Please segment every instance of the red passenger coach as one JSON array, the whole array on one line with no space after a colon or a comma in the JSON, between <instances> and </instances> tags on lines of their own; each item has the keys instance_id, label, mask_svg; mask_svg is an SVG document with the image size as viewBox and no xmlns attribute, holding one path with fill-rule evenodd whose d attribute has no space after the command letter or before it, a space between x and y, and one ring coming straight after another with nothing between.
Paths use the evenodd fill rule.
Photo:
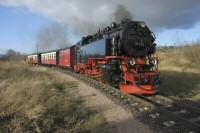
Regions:
<instances>
[{"instance_id":1,"label":"red passenger coach","mask_svg":"<svg viewBox=\"0 0 200 133\"><path fill-rule=\"evenodd\" d=\"M28 63L29 64L37 64L38 62L38 55L34 54L36 55L29 55L28 57L28 61L27 59Z\"/></svg>"},{"instance_id":2,"label":"red passenger coach","mask_svg":"<svg viewBox=\"0 0 200 133\"><path fill-rule=\"evenodd\" d=\"M45 53L41 54L41 64L46 65L56 65L56 51L54 52Z\"/></svg>"},{"instance_id":3,"label":"red passenger coach","mask_svg":"<svg viewBox=\"0 0 200 133\"><path fill-rule=\"evenodd\" d=\"M67 48L59 50L59 64L57 65L64 67L69 67L73 68L75 62L74 58L75 60L75 47L71 47Z\"/></svg>"},{"instance_id":4,"label":"red passenger coach","mask_svg":"<svg viewBox=\"0 0 200 133\"><path fill-rule=\"evenodd\" d=\"M70 48L65 48L67 49L60 50L59 53L59 66L70 67L71 65L70 66L71 58L70 52L71 52Z\"/></svg>"}]
</instances>

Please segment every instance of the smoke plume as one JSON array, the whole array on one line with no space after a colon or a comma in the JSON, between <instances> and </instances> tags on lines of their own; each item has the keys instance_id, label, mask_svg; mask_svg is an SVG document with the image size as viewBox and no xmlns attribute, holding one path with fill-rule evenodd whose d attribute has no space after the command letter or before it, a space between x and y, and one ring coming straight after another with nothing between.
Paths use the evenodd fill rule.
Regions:
<instances>
[{"instance_id":1,"label":"smoke plume","mask_svg":"<svg viewBox=\"0 0 200 133\"><path fill-rule=\"evenodd\" d=\"M68 41L67 34L67 29L65 25L61 25L56 23L52 23L47 26L40 29L37 36L37 44L39 47L39 51L44 51L53 49L62 48L66 47L70 45Z\"/></svg>"},{"instance_id":2,"label":"smoke plume","mask_svg":"<svg viewBox=\"0 0 200 133\"><path fill-rule=\"evenodd\" d=\"M126 8L126 7L120 4L118 5L117 6L117 7L113 14L113 20L117 22L119 22L123 19L132 19L133 17L131 12L127 9Z\"/></svg>"},{"instance_id":3,"label":"smoke plume","mask_svg":"<svg viewBox=\"0 0 200 133\"><path fill-rule=\"evenodd\" d=\"M198 0L145 0L99 0L59 0L59 2L55 0L0 0L0 5L12 6L17 7L21 7L31 12L38 13L48 17L58 22L64 23L71 27L75 29L77 34L85 35L90 34L94 32L101 26L106 26L114 20L118 21L125 17L131 18L133 14L135 20L144 21L154 30L171 29L187 29L192 27L199 22L200 18L200 1Z\"/></svg>"},{"instance_id":4,"label":"smoke plume","mask_svg":"<svg viewBox=\"0 0 200 133\"><path fill-rule=\"evenodd\" d=\"M0 0L0 4L2 5L19 7L23 7L24 9L28 9L28 11L39 13L49 17L57 21L61 22L66 23L70 26L72 26L78 31L90 32L95 30L90 27L97 26L107 24L110 22L113 12L118 8L124 10L124 8L118 5L123 5L125 8L125 13L127 9L133 15L135 20L141 20L147 22L152 27L156 29L169 28L167 29L178 28L183 29L190 28L199 21L200 17L200 0L167 0L163 1L157 0L111 0L98 0L100 1L92 0L59 0L59 2L54 0L41 0L43 1L35 0Z\"/></svg>"}]
</instances>

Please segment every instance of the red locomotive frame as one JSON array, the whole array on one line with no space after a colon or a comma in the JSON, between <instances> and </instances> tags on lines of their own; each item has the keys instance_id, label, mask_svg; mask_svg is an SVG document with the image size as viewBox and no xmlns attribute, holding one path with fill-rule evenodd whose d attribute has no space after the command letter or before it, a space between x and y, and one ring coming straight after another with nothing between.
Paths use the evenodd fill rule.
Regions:
<instances>
[{"instance_id":1,"label":"red locomotive frame","mask_svg":"<svg viewBox=\"0 0 200 133\"><path fill-rule=\"evenodd\" d=\"M100 68L97 66L105 64L109 61L114 59L115 60L122 60L121 68L123 75L123 79L119 85L119 88L121 92L125 93L142 95L145 94L149 94L151 95L156 93L157 91L158 93L158 87L151 84L140 85L136 84L135 77L142 78L141 80L152 80L154 76L158 75L158 70L151 71L140 73L139 72L140 67L139 67L135 69L129 69L128 66L129 57L117 56L108 56L104 58L90 58L88 59L88 63L86 64L78 63L80 64L75 65L74 70L80 73L80 74L84 74L89 76L94 79L101 80L101 73L102 75ZM136 58L135 61L135 65L144 65L145 63L145 58ZM101 81L104 82L106 81Z\"/></svg>"}]
</instances>

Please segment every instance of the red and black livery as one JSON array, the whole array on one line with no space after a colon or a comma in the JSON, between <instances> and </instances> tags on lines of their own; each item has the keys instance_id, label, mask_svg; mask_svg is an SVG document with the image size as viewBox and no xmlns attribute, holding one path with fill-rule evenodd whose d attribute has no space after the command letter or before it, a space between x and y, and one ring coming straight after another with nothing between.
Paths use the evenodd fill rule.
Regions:
<instances>
[{"instance_id":1,"label":"red and black livery","mask_svg":"<svg viewBox=\"0 0 200 133\"><path fill-rule=\"evenodd\" d=\"M49 52L54 54L56 57L45 63L41 60L40 64L56 65L62 67L66 67L71 68L78 73L87 75L94 79L95 79L118 88L124 93L134 94L141 95L145 94L147 95L151 95L158 92L158 87L160 79L158 69L158 63L157 59L154 55L156 49L155 38L154 34L151 32L144 22L133 21L129 20L124 20L119 24L113 23L112 26L104 28L93 35L90 35L86 37L83 37L81 41L71 47L63 49L53 51ZM38 54L38 57L42 57L42 54ZM44 54L50 54L48 52Z\"/></svg>"}]
</instances>

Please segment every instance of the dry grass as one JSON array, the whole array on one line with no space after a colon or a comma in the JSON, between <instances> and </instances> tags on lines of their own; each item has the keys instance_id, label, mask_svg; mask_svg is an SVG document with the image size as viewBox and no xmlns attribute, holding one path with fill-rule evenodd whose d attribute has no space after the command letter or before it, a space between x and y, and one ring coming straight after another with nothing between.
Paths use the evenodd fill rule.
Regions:
<instances>
[{"instance_id":1,"label":"dry grass","mask_svg":"<svg viewBox=\"0 0 200 133\"><path fill-rule=\"evenodd\" d=\"M158 57L160 61L159 70L160 68L162 78L161 91L170 95L181 97L194 99L198 101L200 101L200 45L196 44L192 45L179 47L160 49L157 53Z\"/></svg>"},{"instance_id":2,"label":"dry grass","mask_svg":"<svg viewBox=\"0 0 200 133\"><path fill-rule=\"evenodd\" d=\"M194 44L196 45L191 45L179 47L169 48L164 49L160 49L157 53L158 56L161 62L160 65L160 69L165 70L172 69L177 70L183 72L188 71L192 71L197 70L195 71L200 72L200 51L200 45Z\"/></svg>"},{"instance_id":3,"label":"dry grass","mask_svg":"<svg viewBox=\"0 0 200 133\"><path fill-rule=\"evenodd\" d=\"M105 122L102 116L96 112L92 112L85 107L81 98L77 96L76 89L76 84L53 78L44 68L30 68L25 65L17 64L12 64L4 62L0 62L0 132L17 132L15 133L24 132L88 132L98 132L102 130Z\"/></svg>"}]
</instances>

